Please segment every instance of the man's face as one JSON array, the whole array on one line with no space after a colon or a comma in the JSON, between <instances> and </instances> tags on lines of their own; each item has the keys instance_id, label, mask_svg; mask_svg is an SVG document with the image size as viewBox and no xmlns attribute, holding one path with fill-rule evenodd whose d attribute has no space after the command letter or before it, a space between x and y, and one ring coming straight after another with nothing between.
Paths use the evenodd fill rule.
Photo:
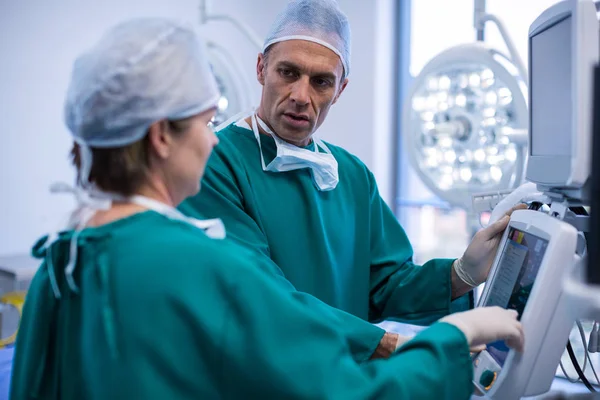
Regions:
<instances>
[{"instance_id":1,"label":"man's face","mask_svg":"<svg viewBox=\"0 0 600 400\"><path fill-rule=\"evenodd\" d=\"M331 106L335 103L347 84L348 79L343 79L343 66L340 58L331 50L319 44L303 40L289 40L274 44L269 50L267 56L259 54L257 65L257 77L263 88L259 116L283 139L298 146L306 146L310 141L310 137L323 122Z\"/></svg>"}]
</instances>

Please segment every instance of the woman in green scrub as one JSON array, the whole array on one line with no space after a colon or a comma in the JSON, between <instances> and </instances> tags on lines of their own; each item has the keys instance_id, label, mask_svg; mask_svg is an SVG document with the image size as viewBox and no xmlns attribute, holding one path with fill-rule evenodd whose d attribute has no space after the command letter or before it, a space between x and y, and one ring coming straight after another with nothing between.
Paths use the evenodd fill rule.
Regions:
<instances>
[{"instance_id":1,"label":"woman in green scrub","mask_svg":"<svg viewBox=\"0 0 600 400\"><path fill-rule=\"evenodd\" d=\"M75 142L73 155L78 174L78 187L56 185L54 189L75 194L78 206L65 230L39 240L32 252L44 260L29 289L17 340L10 399L197 399L201 398L346 399L468 399L473 387L469 348L502 338L519 350L522 346L522 331L514 313L497 308L482 309L456 314L435 324L397 350L389 359L358 363L352 353L352 340L340 323L339 312L296 290L278 274L276 266L224 238L225 230L219 220L198 221L184 216L174 208L185 198L198 192L206 161L218 139L207 126L214 116L219 94L203 46L191 29L164 19L137 19L114 26L97 45L76 60L66 102L66 121Z\"/></svg>"}]
</instances>

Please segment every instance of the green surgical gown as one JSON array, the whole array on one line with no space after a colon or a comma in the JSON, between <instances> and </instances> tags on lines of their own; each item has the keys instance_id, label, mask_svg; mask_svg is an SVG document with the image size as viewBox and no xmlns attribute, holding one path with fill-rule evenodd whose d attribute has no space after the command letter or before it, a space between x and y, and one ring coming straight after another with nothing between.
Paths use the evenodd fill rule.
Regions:
<instances>
[{"instance_id":1,"label":"green surgical gown","mask_svg":"<svg viewBox=\"0 0 600 400\"><path fill-rule=\"evenodd\" d=\"M232 124L219 132L219 143L209 160L203 180L201 194L188 199L179 207L182 212L198 218L222 217L227 229L228 237L271 258L297 290L312 294L330 305L367 320L375 322L388 318L418 324L426 325L451 312L465 310L472 306L470 295L451 302L451 259L433 259L422 266L412 263L413 250L405 232L390 209L381 198L373 175L359 159L336 145L327 144L339 166L339 183L333 191L320 191L315 187L309 168L283 172L266 172L262 169L258 145L252 131ZM276 144L270 136L260 135L265 164L269 164L276 154ZM366 331L365 340L371 335Z\"/></svg>"},{"instance_id":2,"label":"green surgical gown","mask_svg":"<svg viewBox=\"0 0 600 400\"><path fill-rule=\"evenodd\" d=\"M467 341L461 331L447 323L437 323L406 344L388 359L358 363L351 355L345 330L324 315L324 308L308 306L272 276L269 265L262 265L265 259L230 241L212 240L196 228L149 211L96 228L85 229L77 239L78 255L74 278L79 290L77 294L69 290L64 274L72 232L63 233L58 241L46 249L38 243L33 253L45 259L33 280L26 299L16 346L10 396L12 400L37 399L93 400L118 399L419 399L468 399L472 390L472 372ZM62 296L55 299L51 285L53 275Z\"/></svg>"}]
</instances>

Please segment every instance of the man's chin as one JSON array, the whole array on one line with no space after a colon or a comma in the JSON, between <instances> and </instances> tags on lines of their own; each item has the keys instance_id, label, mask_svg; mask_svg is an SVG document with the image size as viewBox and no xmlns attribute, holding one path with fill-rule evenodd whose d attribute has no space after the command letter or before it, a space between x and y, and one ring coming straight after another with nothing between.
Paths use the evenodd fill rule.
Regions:
<instances>
[{"instance_id":1,"label":"man's chin","mask_svg":"<svg viewBox=\"0 0 600 400\"><path fill-rule=\"evenodd\" d=\"M311 140L311 137L305 134L301 135L289 135L281 138L287 142L294 145L299 147L303 147L309 144Z\"/></svg>"},{"instance_id":2,"label":"man's chin","mask_svg":"<svg viewBox=\"0 0 600 400\"><path fill-rule=\"evenodd\" d=\"M276 132L279 137L287 142L298 146L302 146L310 143L310 139L312 135L312 132L308 132L304 129L300 130L296 129L290 129L287 127Z\"/></svg>"}]
</instances>

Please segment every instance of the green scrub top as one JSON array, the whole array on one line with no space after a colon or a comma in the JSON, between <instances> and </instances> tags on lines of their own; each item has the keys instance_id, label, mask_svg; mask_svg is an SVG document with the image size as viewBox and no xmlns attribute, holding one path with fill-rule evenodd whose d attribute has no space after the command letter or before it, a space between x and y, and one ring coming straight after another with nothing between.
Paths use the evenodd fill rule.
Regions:
<instances>
[{"instance_id":1,"label":"green scrub top","mask_svg":"<svg viewBox=\"0 0 600 400\"><path fill-rule=\"evenodd\" d=\"M41 241L34 248L34 255L46 258L33 280L26 299L15 352L10 396L11 400L38 399L92 400L119 399L251 399L468 399L472 390L472 373L468 345L462 332L450 324L437 323L406 344L388 359L359 363L352 357L344 330L323 313L323 308L308 306L273 277L268 265L263 267L263 259L230 241L213 240L194 227L148 211L96 228L85 229L77 239L78 253L74 279L79 289L78 294L70 291L64 277L64 268L68 260L71 232L63 233L59 240L45 249ZM62 297L55 299L51 284L53 276Z\"/></svg>"},{"instance_id":2,"label":"green scrub top","mask_svg":"<svg viewBox=\"0 0 600 400\"><path fill-rule=\"evenodd\" d=\"M199 218L222 218L228 231L228 237L272 259L286 277L298 290L312 294L330 305L372 322L388 318L425 326L451 312L469 309L473 306L470 294L451 302L451 259L433 259L422 266L413 264L413 250L405 232L390 209L381 198L373 175L359 159L341 148L327 143L339 166L339 183L333 191L319 191L313 182L310 168L283 172L266 172L262 169L258 144L251 130L232 124L219 132L219 143L209 160L202 183L201 194L188 199L179 207L183 213ZM260 135L265 165L269 164L276 155L276 144L270 136Z\"/></svg>"}]
</instances>

